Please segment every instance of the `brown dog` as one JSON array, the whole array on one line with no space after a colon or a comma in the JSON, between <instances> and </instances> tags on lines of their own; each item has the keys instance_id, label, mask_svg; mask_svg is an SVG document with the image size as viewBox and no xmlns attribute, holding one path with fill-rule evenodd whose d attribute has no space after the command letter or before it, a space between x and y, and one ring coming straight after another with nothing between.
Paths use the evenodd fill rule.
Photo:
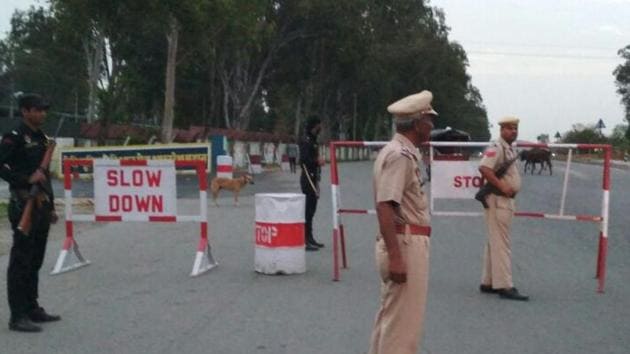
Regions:
<instances>
[{"instance_id":1,"label":"brown dog","mask_svg":"<svg viewBox=\"0 0 630 354\"><path fill-rule=\"evenodd\" d=\"M226 178L216 177L212 179L210 187L215 205L218 206L217 198L220 190L224 189L232 191L234 195L234 205L237 206L239 205L238 201L238 197L241 189L247 184L254 184L252 176L247 174L240 177L232 179Z\"/></svg>"}]
</instances>

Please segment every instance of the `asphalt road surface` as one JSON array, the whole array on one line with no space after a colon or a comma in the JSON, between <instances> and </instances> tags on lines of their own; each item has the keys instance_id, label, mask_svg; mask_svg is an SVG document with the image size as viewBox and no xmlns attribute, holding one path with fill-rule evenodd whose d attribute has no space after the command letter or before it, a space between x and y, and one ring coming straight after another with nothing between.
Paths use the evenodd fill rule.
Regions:
<instances>
[{"instance_id":1,"label":"asphalt road surface","mask_svg":"<svg viewBox=\"0 0 630 354\"><path fill-rule=\"evenodd\" d=\"M254 216L253 192L299 192L298 176L276 172L256 177L256 184L244 189L239 207L233 206L229 195L222 194L219 208L210 205L208 212L213 253L220 266L198 278L189 278L198 239L197 224L118 223L82 226L76 238L85 256L93 262L91 266L57 276L48 275L61 247L62 226L54 227L41 279L41 302L49 311L62 314L62 322L45 325L43 334L23 334L7 331L8 314L5 291L0 291L0 353L134 353L299 354L322 353L343 354L366 353L372 322L377 308L379 285L372 252L376 225L374 216L345 216L349 269L342 270L340 282L332 282L331 217L329 171L324 169L321 198L315 220L316 237L327 245L322 251L307 254L307 274L286 276L259 275L253 271L254 253L253 238ZM532 297L528 303L512 302L478 292L485 227L480 217L434 217L428 304L421 353L630 353L630 223L626 215L630 205L630 170L613 170L608 264L605 294L598 294L594 277L599 228L597 224L517 218L513 227L513 270L516 287ZM571 214L598 214L601 207L601 166L573 164L565 212ZM562 184L563 165L554 165L554 176L526 176L517 204L519 210L553 212L558 210ZM356 162L341 165L343 207L369 208L372 204L370 162ZM184 191L178 206L183 213L197 208L195 180L178 183ZM438 202L437 209L463 208L481 210L478 204ZM1 271L0 282L4 288L6 272ZM8 256L1 256L0 263L5 268ZM89 195L89 184L81 194Z\"/></svg>"}]
</instances>

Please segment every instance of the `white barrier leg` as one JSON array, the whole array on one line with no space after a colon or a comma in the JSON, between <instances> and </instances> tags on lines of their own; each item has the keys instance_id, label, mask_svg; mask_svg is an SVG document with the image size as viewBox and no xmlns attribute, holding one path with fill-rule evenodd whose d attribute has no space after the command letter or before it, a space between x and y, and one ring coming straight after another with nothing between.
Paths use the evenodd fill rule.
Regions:
<instances>
[{"instance_id":1,"label":"white barrier leg","mask_svg":"<svg viewBox=\"0 0 630 354\"><path fill-rule=\"evenodd\" d=\"M67 235L62 249L54 267L50 274L55 275L77 269L81 267L89 265L90 261L85 259L80 253L78 245L73 237L73 226L72 221L66 221L66 233Z\"/></svg>"},{"instance_id":2,"label":"white barrier leg","mask_svg":"<svg viewBox=\"0 0 630 354\"><path fill-rule=\"evenodd\" d=\"M192 271L190 275L191 277L195 277L200 275L218 266L218 263L214 259L212 255L210 245L208 241L207 232L207 222L201 222L201 236L197 252L195 258Z\"/></svg>"}]
</instances>

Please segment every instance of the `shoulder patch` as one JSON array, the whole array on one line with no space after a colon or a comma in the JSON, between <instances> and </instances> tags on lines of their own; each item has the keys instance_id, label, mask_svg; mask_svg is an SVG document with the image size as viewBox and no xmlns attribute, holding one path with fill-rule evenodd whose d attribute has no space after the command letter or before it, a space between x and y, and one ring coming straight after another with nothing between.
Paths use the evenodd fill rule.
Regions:
<instances>
[{"instance_id":1,"label":"shoulder patch","mask_svg":"<svg viewBox=\"0 0 630 354\"><path fill-rule=\"evenodd\" d=\"M3 135L1 143L6 145L10 145L14 144L19 141L20 136L18 132L16 130L12 130L12 131Z\"/></svg>"},{"instance_id":2,"label":"shoulder patch","mask_svg":"<svg viewBox=\"0 0 630 354\"><path fill-rule=\"evenodd\" d=\"M484 155L485 157L489 157L490 158L495 157L497 153L495 148L493 147L485 150Z\"/></svg>"}]
</instances>

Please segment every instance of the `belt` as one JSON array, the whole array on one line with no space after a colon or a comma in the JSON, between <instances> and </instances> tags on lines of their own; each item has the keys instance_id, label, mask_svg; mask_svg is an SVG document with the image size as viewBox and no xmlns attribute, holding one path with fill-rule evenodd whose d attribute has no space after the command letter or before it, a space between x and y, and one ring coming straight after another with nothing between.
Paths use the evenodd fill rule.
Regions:
<instances>
[{"instance_id":1,"label":"belt","mask_svg":"<svg viewBox=\"0 0 630 354\"><path fill-rule=\"evenodd\" d=\"M406 224L402 225L396 225L396 232L399 234L405 234L409 233L411 235L425 236L430 237L431 233L431 227L429 226L424 226L412 224Z\"/></svg>"}]
</instances>

